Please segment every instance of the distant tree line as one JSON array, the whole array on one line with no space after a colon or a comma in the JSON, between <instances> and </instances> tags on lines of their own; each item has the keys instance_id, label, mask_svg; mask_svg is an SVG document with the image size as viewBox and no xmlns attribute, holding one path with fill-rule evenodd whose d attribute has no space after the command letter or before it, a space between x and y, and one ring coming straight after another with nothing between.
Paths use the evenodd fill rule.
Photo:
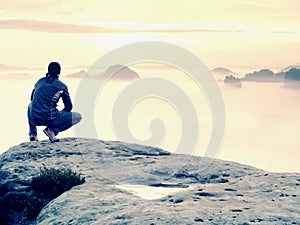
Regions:
<instances>
[{"instance_id":1,"label":"distant tree line","mask_svg":"<svg viewBox=\"0 0 300 225\"><path fill-rule=\"evenodd\" d=\"M234 75L228 75L230 76L226 76L224 80L224 84L227 86L239 87L240 89L242 86L241 79L233 76Z\"/></svg>"},{"instance_id":2,"label":"distant tree line","mask_svg":"<svg viewBox=\"0 0 300 225\"><path fill-rule=\"evenodd\" d=\"M268 69L264 69L257 71L252 72L254 73L247 73L243 78L239 78L232 75L229 75L225 77L224 82L225 85L237 87L242 87L242 81L259 82L280 82L284 83L284 86L288 88L299 88L300 90L300 69L292 68L291 69L285 72L274 73L274 72Z\"/></svg>"}]
</instances>

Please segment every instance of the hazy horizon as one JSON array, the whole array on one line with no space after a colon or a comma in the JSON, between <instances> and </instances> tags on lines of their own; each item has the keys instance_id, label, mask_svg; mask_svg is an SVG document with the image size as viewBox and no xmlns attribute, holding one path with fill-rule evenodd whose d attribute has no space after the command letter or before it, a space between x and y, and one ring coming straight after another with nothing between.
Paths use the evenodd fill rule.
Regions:
<instances>
[{"instance_id":1,"label":"hazy horizon","mask_svg":"<svg viewBox=\"0 0 300 225\"><path fill-rule=\"evenodd\" d=\"M47 64L44 68L40 67L36 67L32 68L24 66L8 65L0 64L0 80L34 80L39 78L46 74L47 70ZM300 63L296 63L294 64L290 64L279 68L275 67L270 68L266 67L252 67L248 66L242 67L225 67L221 65L212 68L208 68L217 80L222 79L227 75L232 75L237 77L242 78L247 74L264 69L272 70L275 74L283 71L287 71L287 68L293 67L296 68L300 68ZM81 73L87 73L89 69L92 65L75 65L71 67L65 68L62 66L61 77L78 79L82 77L77 77L75 76ZM139 64L135 65L124 65L136 72L147 70L156 71L157 69L171 71L175 69L165 64L157 64L157 65L153 63L148 66L147 64L142 65ZM99 68L99 76L103 72L109 68ZM212 72L216 69L224 70L224 72L221 71L216 73ZM226 72L227 70L232 72Z\"/></svg>"},{"instance_id":2,"label":"hazy horizon","mask_svg":"<svg viewBox=\"0 0 300 225\"><path fill-rule=\"evenodd\" d=\"M297 140L297 131L299 125L298 113L300 109L297 103L299 91L282 88L282 83L268 83L244 82L242 88L229 88L219 83L225 104L226 116L226 127L224 140L217 158L233 161L250 165L270 171L283 172L300 172L298 161L300 154L299 150L300 144ZM180 116L167 102L154 98L150 98L137 102L128 116L130 129L134 136L141 140L149 138L149 129L150 121L154 118L161 118L166 126L165 139L157 146L172 152L177 148L181 134L181 127ZM1 144L1 152L12 146L28 140L26 109L35 80L6 80L1 82L1 89L4 93L8 93L13 89L17 89L20 95L14 95L9 98L2 95L1 102L10 109L4 112L1 121L1 134L5 134L5 139ZM112 127L112 111L116 97L127 85L126 83L112 82L101 91L94 106L95 122L98 138L105 140L119 140ZM200 156L204 154L211 133L211 114L208 103L203 95L202 91L198 89L193 82L180 79L181 72L172 71L172 81L179 85L190 97L197 111L199 122L200 134L195 154ZM78 85L82 79L71 79L61 77L63 81L68 84L73 101L76 97ZM59 135L60 137L77 136L73 128ZM163 71L158 71L154 74L160 77L167 77L169 72ZM43 127L39 127L39 140L47 140L41 131ZM144 70L145 77L153 75L153 71ZM184 104L178 95L178 104ZM83 111L75 105L75 111ZM85 124L85 118L81 123Z\"/></svg>"}]
</instances>

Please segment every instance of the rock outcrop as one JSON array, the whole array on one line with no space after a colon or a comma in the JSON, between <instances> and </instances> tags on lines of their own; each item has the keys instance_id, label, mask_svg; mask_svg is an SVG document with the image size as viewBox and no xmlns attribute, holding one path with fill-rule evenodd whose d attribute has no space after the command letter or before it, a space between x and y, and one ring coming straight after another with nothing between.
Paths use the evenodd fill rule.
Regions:
<instances>
[{"instance_id":1,"label":"rock outcrop","mask_svg":"<svg viewBox=\"0 0 300 225\"><path fill-rule=\"evenodd\" d=\"M239 78L235 77L232 75L228 76L226 76L224 80L224 83L226 86L233 87L241 88L242 86L241 80Z\"/></svg>"},{"instance_id":2,"label":"rock outcrop","mask_svg":"<svg viewBox=\"0 0 300 225\"><path fill-rule=\"evenodd\" d=\"M134 71L127 67L128 66L120 65L116 64L109 67L104 73L100 75L100 79L105 79L110 76L110 80L115 81L128 81L140 79L139 75Z\"/></svg>"},{"instance_id":3,"label":"rock outcrop","mask_svg":"<svg viewBox=\"0 0 300 225\"><path fill-rule=\"evenodd\" d=\"M261 70L246 74L244 78L243 77L243 81L263 82L283 82L284 80L284 75L283 77L282 73L276 74L272 71L268 69L261 69Z\"/></svg>"},{"instance_id":4,"label":"rock outcrop","mask_svg":"<svg viewBox=\"0 0 300 225\"><path fill-rule=\"evenodd\" d=\"M84 70L81 70L78 72L66 75L66 77L71 78L89 78L89 74Z\"/></svg>"},{"instance_id":5,"label":"rock outcrop","mask_svg":"<svg viewBox=\"0 0 300 225\"><path fill-rule=\"evenodd\" d=\"M41 211L35 221L24 218L21 205L22 201L12 198L15 203L15 209L7 209L4 205L0 205L2 224L10 219L5 217L13 213L17 219L12 222L16 224L143 224L254 224L258 223L275 224L299 224L300 220L299 204L300 200L300 174L287 174L271 173L248 166L226 161L218 160L211 161L211 159L180 154L172 154L161 149L117 142L106 142L92 139L64 138L58 143L50 143L46 140L35 143L23 143L10 149L0 156L0 202L9 195L17 196L27 191L32 177L38 174L39 168L43 166L59 168L69 168L80 173L86 178L86 182L67 191L47 204ZM131 187L148 187L152 190L164 189L168 192L156 198L146 198ZM178 188L175 193L172 188Z\"/></svg>"},{"instance_id":6,"label":"rock outcrop","mask_svg":"<svg viewBox=\"0 0 300 225\"><path fill-rule=\"evenodd\" d=\"M289 71L289 70L294 68L299 69L300 69L300 63L296 63L285 67L280 70L281 72L285 72Z\"/></svg>"},{"instance_id":7,"label":"rock outcrop","mask_svg":"<svg viewBox=\"0 0 300 225\"><path fill-rule=\"evenodd\" d=\"M140 79L139 75L128 67L123 65L115 64L117 65L112 65L107 68L104 72L101 72L102 68L99 68L99 72L93 74L89 74L84 70L71 74L66 75L66 77L71 78L91 78L95 79L106 80L108 77L110 81L133 81L139 79Z\"/></svg>"},{"instance_id":8,"label":"rock outcrop","mask_svg":"<svg viewBox=\"0 0 300 225\"><path fill-rule=\"evenodd\" d=\"M291 69L286 73L285 77L285 81L284 86L287 88L300 89L300 69L293 68Z\"/></svg>"},{"instance_id":9,"label":"rock outcrop","mask_svg":"<svg viewBox=\"0 0 300 225\"><path fill-rule=\"evenodd\" d=\"M209 71L213 74L211 75L213 75L217 78L222 78L222 79L226 77L224 76L235 75L233 76L238 76L238 74L234 72L229 69L222 67L219 67L215 68Z\"/></svg>"}]
</instances>

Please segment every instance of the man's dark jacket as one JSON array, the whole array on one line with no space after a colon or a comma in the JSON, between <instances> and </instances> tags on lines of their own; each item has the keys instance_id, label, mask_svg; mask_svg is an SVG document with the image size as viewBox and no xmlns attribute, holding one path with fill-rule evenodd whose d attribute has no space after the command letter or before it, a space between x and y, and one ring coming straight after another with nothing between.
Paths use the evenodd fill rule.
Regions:
<instances>
[{"instance_id":1,"label":"man's dark jacket","mask_svg":"<svg viewBox=\"0 0 300 225\"><path fill-rule=\"evenodd\" d=\"M73 106L70 97L67 86L59 80L57 76L48 77L44 77L38 80L32 92L31 99L32 103L31 114L31 118L35 121L47 121L52 120L57 118L58 114L57 104L61 96L64 104L64 108L63 111L71 111Z\"/></svg>"}]
</instances>

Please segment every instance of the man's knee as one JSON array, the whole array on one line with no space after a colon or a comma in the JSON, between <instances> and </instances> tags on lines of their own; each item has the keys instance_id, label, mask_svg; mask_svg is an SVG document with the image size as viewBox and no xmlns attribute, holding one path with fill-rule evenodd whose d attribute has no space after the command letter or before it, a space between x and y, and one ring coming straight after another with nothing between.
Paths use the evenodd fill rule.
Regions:
<instances>
[{"instance_id":1,"label":"man's knee","mask_svg":"<svg viewBox=\"0 0 300 225\"><path fill-rule=\"evenodd\" d=\"M81 114L76 112L71 113L74 114L72 116L72 120L74 125L80 122L82 118Z\"/></svg>"}]
</instances>

